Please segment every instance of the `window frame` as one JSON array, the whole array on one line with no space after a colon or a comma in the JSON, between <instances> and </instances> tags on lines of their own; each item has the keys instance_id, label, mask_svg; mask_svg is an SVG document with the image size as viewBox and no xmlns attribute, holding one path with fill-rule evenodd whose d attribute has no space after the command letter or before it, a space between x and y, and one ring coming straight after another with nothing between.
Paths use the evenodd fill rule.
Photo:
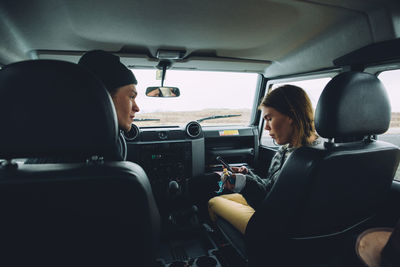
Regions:
<instances>
[{"instance_id":1,"label":"window frame","mask_svg":"<svg viewBox=\"0 0 400 267\"><path fill-rule=\"evenodd\" d=\"M264 96L270 92L274 84L281 83L281 84L286 83L296 82L310 80L315 79L328 78L332 78L344 70L338 69L331 69L333 70L314 72L315 73L310 73L299 75L283 77L272 78L272 79L267 80L266 87L266 89L264 93L260 98L259 103L261 102ZM275 146L269 146L265 145L261 142L263 134L264 125L264 121L262 117L260 115L258 127L259 135L259 143L260 147L274 149L275 149L280 146L279 145ZM262 113L259 110L260 114Z\"/></svg>"},{"instance_id":2,"label":"window frame","mask_svg":"<svg viewBox=\"0 0 400 267\"><path fill-rule=\"evenodd\" d=\"M377 78L381 80L382 83L386 86L383 80L382 80L378 77L385 72L394 71L399 71L400 73L400 63L398 64L388 64L369 68L370 73L373 72L373 73ZM397 145L384 138L381 139L380 136L384 136L385 134L389 134L396 135L393 133L387 133L389 132L391 127L389 125L388 131L382 134L377 136L377 140L381 140L392 144L397 146ZM394 178L393 176L393 181L400 183L400 166L399 166L396 171ZM388 91L388 96L391 102L390 95ZM400 82L400 77L399 80Z\"/></svg>"},{"instance_id":3,"label":"window frame","mask_svg":"<svg viewBox=\"0 0 400 267\"><path fill-rule=\"evenodd\" d=\"M203 72L221 73L242 74L254 74L256 78L255 82L254 93L253 97L252 102L249 102L248 108L250 112L249 118L247 122L242 124L227 124L209 125L206 123L201 127L212 127L216 128L231 127L231 126L236 127L247 127L255 125L256 118L257 104L257 100L262 89L264 78L262 74L257 72L247 71L230 71L210 70L184 69L176 69L172 68L169 72L174 71L184 71L196 73ZM140 128L148 128L171 127L180 127L183 125L166 125L168 124L162 125L140 125L142 124L133 122ZM136 67L128 66L131 71L138 77L140 78L140 71L144 70L147 71L155 71L151 68L140 67ZM137 116L139 120L142 114L140 112ZM140 88L145 90L146 87ZM138 106L141 106L140 102ZM139 79L139 81L143 79ZM212 97L212 95L209 96ZM251 98L248 99L251 100Z\"/></svg>"}]
</instances>

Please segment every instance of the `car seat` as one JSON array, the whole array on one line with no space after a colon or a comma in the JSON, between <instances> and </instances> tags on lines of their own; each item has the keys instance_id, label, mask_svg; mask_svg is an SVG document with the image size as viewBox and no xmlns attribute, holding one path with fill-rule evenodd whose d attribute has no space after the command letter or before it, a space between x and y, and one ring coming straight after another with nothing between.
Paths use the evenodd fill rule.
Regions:
<instances>
[{"instance_id":1,"label":"car seat","mask_svg":"<svg viewBox=\"0 0 400 267\"><path fill-rule=\"evenodd\" d=\"M0 158L5 160L0 168L0 266L151 266L154 262L160 231L160 223L159 214L147 175L140 166L132 162L120 161L117 120L115 111L111 98L102 83L97 78L77 64L54 60L32 60L11 64L0 70L0 125ZM18 163L18 159L33 157L65 158L74 159L79 163L38 164L32 165Z\"/></svg>"},{"instance_id":2,"label":"car seat","mask_svg":"<svg viewBox=\"0 0 400 267\"><path fill-rule=\"evenodd\" d=\"M321 139L326 138L318 147L302 147L294 151L284 164L275 184L249 221L244 237L227 222L220 218L217 219L217 226L232 243L235 248L248 260L249 266L315 266L311 264L326 263L331 257L339 257L351 240L352 236L378 212L388 193L400 160L400 151L397 146L376 140L375 135L385 133L389 126L391 114L390 104L384 86L375 75L359 72L344 72L333 78L324 88L316 109L315 120L316 129Z\"/></svg>"}]
</instances>

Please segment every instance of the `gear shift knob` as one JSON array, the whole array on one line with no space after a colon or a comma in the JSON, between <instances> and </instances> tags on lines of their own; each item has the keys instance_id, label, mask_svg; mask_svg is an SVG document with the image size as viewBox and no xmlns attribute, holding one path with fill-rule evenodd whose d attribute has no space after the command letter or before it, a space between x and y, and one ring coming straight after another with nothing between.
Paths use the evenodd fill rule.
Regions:
<instances>
[{"instance_id":1,"label":"gear shift knob","mask_svg":"<svg viewBox=\"0 0 400 267\"><path fill-rule=\"evenodd\" d=\"M168 192L170 196L174 196L177 195L180 190L179 184L174 180L173 180L169 182L168 191Z\"/></svg>"}]
</instances>

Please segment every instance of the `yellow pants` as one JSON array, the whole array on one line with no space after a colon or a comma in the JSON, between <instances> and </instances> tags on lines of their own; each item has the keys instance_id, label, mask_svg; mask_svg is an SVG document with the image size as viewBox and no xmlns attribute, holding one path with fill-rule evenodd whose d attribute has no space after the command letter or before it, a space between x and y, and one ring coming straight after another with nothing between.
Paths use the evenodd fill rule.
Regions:
<instances>
[{"instance_id":1,"label":"yellow pants","mask_svg":"<svg viewBox=\"0 0 400 267\"><path fill-rule=\"evenodd\" d=\"M241 194L236 193L234 194L230 194L218 196L213 198L209 200L208 204L208 208L211 220L215 222L217 220L217 216L221 217L233 225L237 229L244 234L247 226L248 222L255 211L252 207L248 205L247 201L245 199Z\"/></svg>"}]
</instances>

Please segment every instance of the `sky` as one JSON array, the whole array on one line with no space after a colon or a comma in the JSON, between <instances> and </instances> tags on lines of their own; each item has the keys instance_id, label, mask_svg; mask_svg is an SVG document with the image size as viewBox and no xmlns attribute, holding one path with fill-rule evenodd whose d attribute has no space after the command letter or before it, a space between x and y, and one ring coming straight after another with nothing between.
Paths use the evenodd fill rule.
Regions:
<instances>
[{"instance_id":1,"label":"sky","mask_svg":"<svg viewBox=\"0 0 400 267\"><path fill-rule=\"evenodd\" d=\"M179 87L181 95L175 98L165 98L145 97L146 88L150 86L161 86L161 80L156 80L156 70L138 70L134 69L133 72L138 80L137 91L138 91L137 102L140 103L141 112L145 113L168 110L173 111L200 110L210 108L228 108L232 109L243 108L251 108L253 104L255 92L257 85L258 74L250 73L237 73L198 71L185 71L167 70L164 86Z\"/></svg>"},{"instance_id":2,"label":"sky","mask_svg":"<svg viewBox=\"0 0 400 267\"><path fill-rule=\"evenodd\" d=\"M392 112L400 112L400 70L393 70L391 71L387 71L383 72L378 76L379 78L383 83L388 93L391 104Z\"/></svg>"},{"instance_id":3,"label":"sky","mask_svg":"<svg viewBox=\"0 0 400 267\"><path fill-rule=\"evenodd\" d=\"M391 104L392 112L400 112L400 70L395 70L391 71L386 71L381 73L378 77L384 85L388 94ZM321 78L317 79L287 83L290 84L297 85L305 90L310 98L315 110L320 95L325 86L330 80L332 78ZM275 88L282 84L274 84L273 88Z\"/></svg>"},{"instance_id":4,"label":"sky","mask_svg":"<svg viewBox=\"0 0 400 267\"><path fill-rule=\"evenodd\" d=\"M319 78L317 79L308 79L310 80L291 82L277 83L273 85L272 89L274 89L284 84L289 84L298 86L304 89L309 97L311 101L312 105L315 111L315 109L320 95L321 95L322 91L326 85L331 79L332 78Z\"/></svg>"}]
</instances>

